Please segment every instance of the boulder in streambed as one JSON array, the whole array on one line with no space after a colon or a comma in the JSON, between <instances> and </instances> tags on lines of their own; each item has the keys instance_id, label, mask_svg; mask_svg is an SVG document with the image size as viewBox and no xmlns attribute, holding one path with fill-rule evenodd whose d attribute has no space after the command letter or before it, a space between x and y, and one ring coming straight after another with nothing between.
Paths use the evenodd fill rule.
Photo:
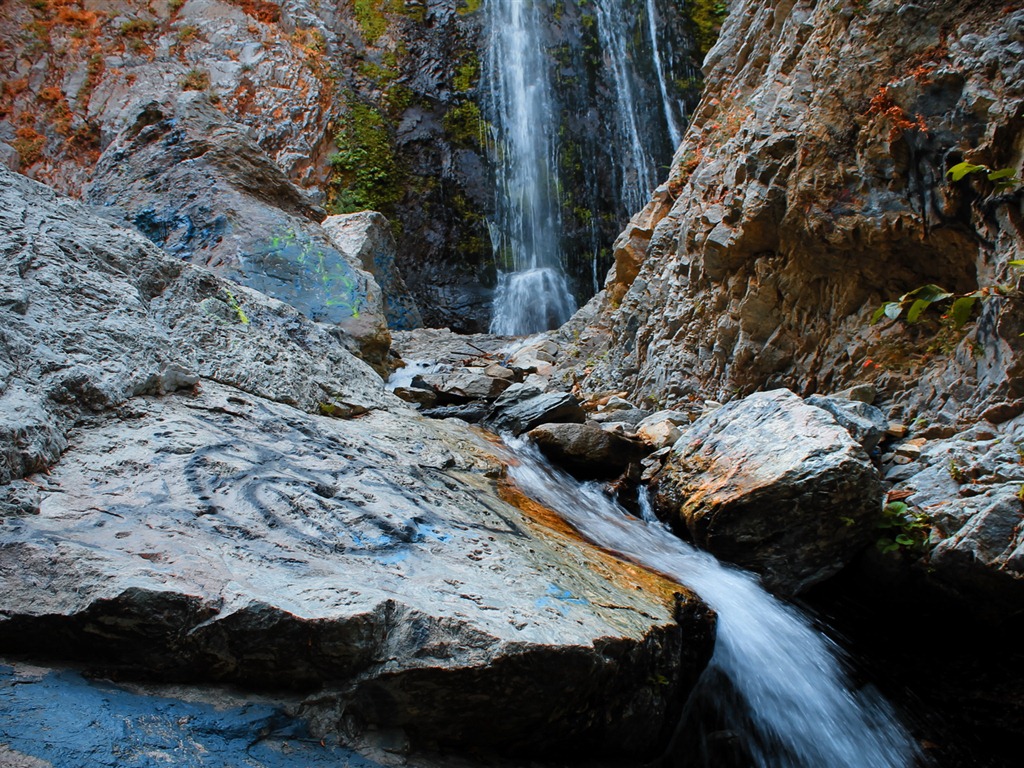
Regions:
<instances>
[{"instance_id":1,"label":"boulder in streambed","mask_svg":"<svg viewBox=\"0 0 1024 768\"><path fill-rule=\"evenodd\" d=\"M697 420L682 433L655 479L655 502L659 513L681 527L696 544L723 559L759 573L771 589L793 595L839 571L870 539L878 517L882 492L878 474L861 447L828 411L809 405L787 389L758 393L725 405Z\"/></svg>"},{"instance_id":2,"label":"boulder in streambed","mask_svg":"<svg viewBox=\"0 0 1024 768\"><path fill-rule=\"evenodd\" d=\"M528 436L548 459L579 479L608 479L622 475L632 463L638 461L648 450L643 443L603 429L593 424L570 424L544 424L530 431Z\"/></svg>"},{"instance_id":3,"label":"boulder in streambed","mask_svg":"<svg viewBox=\"0 0 1024 768\"><path fill-rule=\"evenodd\" d=\"M527 383L511 385L495 402L487 418L488 426L496 432L510 432L516 436L547 423L572 423L581 424L586 421L586 414L580 406L578 398L568 392L543 392L539 386Z\"/></svg>"}]
</instances>

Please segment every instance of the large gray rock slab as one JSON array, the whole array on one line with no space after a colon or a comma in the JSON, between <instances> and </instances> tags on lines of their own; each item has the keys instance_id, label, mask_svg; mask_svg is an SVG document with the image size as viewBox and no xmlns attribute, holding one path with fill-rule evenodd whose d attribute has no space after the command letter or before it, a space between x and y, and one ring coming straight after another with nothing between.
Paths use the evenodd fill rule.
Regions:
<instances>
[{"instance_id":1,"label":"large gray rock slab","mask_svg":"<svg viewBox=\"0 0 1024 768\"><path fill-rule=\"evenodd\" d=\"M319 224L323 216L249 135L244 125L233 122L213 106L205 93L190 91L162 101L139 105L127 127L116 136L99 159L85 196L88 201L109 209L110 214L133 226L166 251L287 303L314 320L339 326L352 341L350 349L382 370L390 344L380 287L356 256L340 251Z\"/></svg>"},{"instance_id":2,"label":"large gray rock slab","mask_svg":"<svg viewBox=\"0 0 1024 768\"><path fill-rule=\"evenodd\" d=\"M329 216L321 222L334 244L350 261L360 264L363 270L373 275L382 292L383 312L390 328L400 330L411 330L423 325L420 312L396 264L397 247L390 222L380 213L373 211L364 211L355 213Z\"/></svg>"},{"instance_id":3,"label":"large gray rock slab","mask_svg":"<svg viewBox=\"0 0 1024 768\"><path fill-rule=\"evenodd\" d=\"M140 394L157 394L191 388L201 379L222 382L251 395L295 405L308 412L326 409L337 415L354 415L395 402L371 368L346 351L335 333L306 319L292 307L167 256L139 234L95 217L79 205L20 175L0 170L0 463L0 483L42 470L57 460L67 443L67 432L82 414L104 411Z\"/></svg>"},{"instance_id":4,"label":"large gray rock slab","mask_svg":"<svg viewBox=\"0 0 1024 768\"><path fill-rule=\"evenodd\" d=\"M771 589L790 594L799 592L839 571L869 539L879 513L882 493L878 473L860 447L827 411L808 405L787 389L755 394L722 407L696 421L679 438L655 480L657 509L685 530L698 545L724 559L759 573Z\"/></svg>"},{"instance_id":5,"label":"large gray rock slab","mask_svg":"<svg viewBox=\"0 0 1024 768\"><path fill-rule=\"evenodd\" d=\"M405 728L416 740L520 749L573 745L590 751L645 752L659 740L711 648L711 628L699 601L687 595L674 606L670 589L644 582L610 562L590 568L598 550L555 532L546 532L526 513L500 499L492 478L499 465L468 448L469 433L412 414L377 411L350 422L316 416L210 382L197 394L136 398L124 407L94 417L74 431L73 447L41 478L39 513L6 520L0 550L0 652L41 653L86 661L118 674L173 680L217 680L255 686L322 690L309 705L323 732L339 728L342 719Z\"/></svg>"},{"instance_id":6,"label":"large gray rock slab","mask_svg":"<svg viewBox=\"0 0 1024 768\"><path fill-rule=\"evenodd\" d=\"M337 336L279 302L162 253L142 236L102 220L26 178L3 172L0 176L0 321L0 424L4 431L0 539L0 651L86 662L90 669L124 678L223 683L311 694L302 707L318 737L371 729L395 729L430 747L652 755L667 741L688 691L711 653L714 616L685 588L613 559L586 543L502 479L502 466L464 425L425 420L390 395L371 368L345 351Z\"/></svg>"}]
</instances>

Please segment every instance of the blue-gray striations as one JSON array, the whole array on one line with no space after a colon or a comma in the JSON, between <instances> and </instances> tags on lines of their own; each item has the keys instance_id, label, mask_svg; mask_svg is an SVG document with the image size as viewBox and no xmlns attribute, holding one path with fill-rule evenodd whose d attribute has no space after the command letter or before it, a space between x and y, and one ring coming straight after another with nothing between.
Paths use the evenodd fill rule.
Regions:
<instances>
[{"instance_id":1,"label":"blue-gray striations","mask_svg":"<svg viewBox=\"0 0 1024 768\"><path fill-rule=\"evenodd\" d=\"M20 673L10 666L0 665L0 743L17 753L37 758L57 768L161 768L171 764L180 768L216 767L261 768L379 768L378 764L336 744L325 744L310 736L303 721L292 718L280 709L265 703L249 703L223 708L210 704L136 693L110 683L90 681L71 671L50 671L43 673Z\"/></svg>"}]
</instances>

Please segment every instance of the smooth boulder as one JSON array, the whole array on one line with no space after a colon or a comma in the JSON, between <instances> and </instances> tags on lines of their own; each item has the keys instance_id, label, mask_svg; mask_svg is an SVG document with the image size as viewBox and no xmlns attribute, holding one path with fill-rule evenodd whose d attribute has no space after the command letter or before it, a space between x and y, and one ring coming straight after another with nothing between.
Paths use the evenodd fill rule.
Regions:
<instances>
[{"instance_id":1,"label":"smooth boulder","mask_svg":"<svg viewBox=\"0 0 1024 768\"><path fill-rule=\"evenodd\" d=\"M603 429L593 424L544 424L530 431L528 436L548 459L579 479L604 479L616 477L624 473L632 463L639 460L648 450L642 443Z\"/></svg>"},{"instance_id":2,"label":"smooth boulder","mask_svg":"<svg viewBox=\"0 0 1024 768\"><path fill-rule=\"evenodd\" d=\"M726 560L761 574L766 585L779 593L796 594L838 572L870 539L879 514L882 493L879 476L861 447L828 412L808 404L787 389L758 393L725 405L697 420L682 434L655 479L657 510L683 528L697 545Z\"/></svg>"}]
</instances>

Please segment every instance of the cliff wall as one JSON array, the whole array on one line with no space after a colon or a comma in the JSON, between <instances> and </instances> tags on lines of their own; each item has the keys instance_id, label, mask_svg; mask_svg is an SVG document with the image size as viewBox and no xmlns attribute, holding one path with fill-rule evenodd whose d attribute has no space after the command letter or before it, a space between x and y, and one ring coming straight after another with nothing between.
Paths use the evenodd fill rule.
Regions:
<instances>
[{"instance_id":1,"label":"cliff wall","mask_svg":"<svg viewBox=\"0 0 1024 768\"><path fill-rule=\"evenodd\" d=\"M665 183L619 238L605 291L570 325L575 346L574 376L589 389L627 389L636 399L670 405L727 399L759 389L783 386L804 393L837 391L858 383L870 383L907 419L929 410L929 419L947 424L971 420L997 403L1011 416L1020 411L1022 320L1019 271L1008 263L1024 253L1024 194L1017 182L1002 190L981 171L954 182L946 172L961 161L1020 172L1024 147L1024 11L1019 3L947 0L919 4L894 0L741 0L733 4L721 36L704 63L708 86ZM947 302L936 302L912 325L902 318L870 323L877 307L929 283L959 295L980 291L969 322L957 329Z\"/></svg>"}]
</instances>

